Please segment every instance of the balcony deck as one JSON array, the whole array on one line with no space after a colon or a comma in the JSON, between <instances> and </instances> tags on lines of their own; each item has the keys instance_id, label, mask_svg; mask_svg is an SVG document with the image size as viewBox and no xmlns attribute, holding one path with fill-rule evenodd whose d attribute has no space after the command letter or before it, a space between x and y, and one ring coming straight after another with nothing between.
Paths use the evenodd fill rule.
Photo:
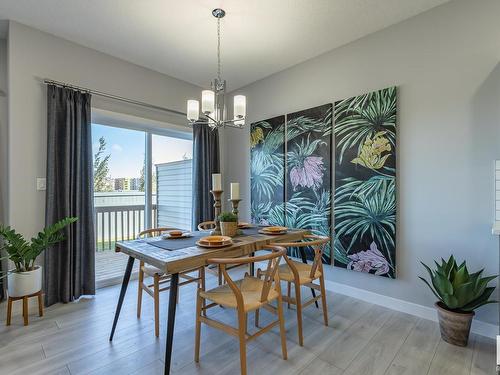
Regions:
<instances>
[{"instance_id":1,"label":"balcony deck","mask_svg":"<svg viewBox=\"0 0 500 375\"><path fill-rule=\"evenodd\" d=\"M100 288L120 283L123 277L128 258L125 254L120 253L116 253L112 250L105 251L100 251L96 252L95 261L95 267L96 287ZM131 278L137 278L139 262L136 261L134 265L133 272Z\"/></svg>"}]
</instances>

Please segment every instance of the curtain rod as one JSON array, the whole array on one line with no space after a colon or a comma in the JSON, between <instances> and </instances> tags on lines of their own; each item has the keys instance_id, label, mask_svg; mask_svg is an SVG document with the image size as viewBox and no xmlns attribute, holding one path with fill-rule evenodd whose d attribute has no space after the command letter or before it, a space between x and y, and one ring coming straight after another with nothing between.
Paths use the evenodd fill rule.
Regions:
<instances>
[{"instance_id":1,"label":"curtain rod","mask_svg":"<svg viewBox=\"0 0 500 375\"><path fill-rule=\"evenodd\" d=\"M65 87L73 89L78 91L87 92L93 95L113 99L119 101L156 110L170 113L183 116L186 116L186 113L155 105L123 97L95 90L92 90L87 88L61 82L49 79L43 79L43 84L50 84L55 85L61 87Z\"/></svg>"}]
</instances>

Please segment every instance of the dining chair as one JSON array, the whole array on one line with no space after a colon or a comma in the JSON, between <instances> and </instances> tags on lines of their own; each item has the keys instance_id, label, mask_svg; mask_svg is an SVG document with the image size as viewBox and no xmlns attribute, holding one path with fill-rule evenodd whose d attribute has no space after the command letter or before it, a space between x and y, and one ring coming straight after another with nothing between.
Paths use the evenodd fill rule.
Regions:
<instances>
[{"instance_id":1,"label":"dining chair","mask_svg":"<svg viewBox=\"0 0 500 375\"><path fill-rule=\"evenodd\" d=\"M286 249L279 246L266 246L271 252L264 255L241 258L221 258L209 259L207 263L219 265L227 283L210 290L205 291L200 288L197 293L195 341L195 362L199 362L201 327L201 323L221 330L239 339L241 375L246 375L247 371L246 358L246 344L279 324L283 360L287 358L287 353L282 300L278 270L280 259L286 254ZM246 274L242 280L232 280L227 271L227 266L235 264L247 264L267 261L267 271L262 274L263 278L257 278ZM251 335L247 331L247 317L248 313L262 307L277 315L278 319ZM238 327L236 328L208 317L206 313L207 310L218 305L228 308L237 309ZM270 303L276 300L277 302L276 308ZM207 304L207 300L212 302Z\"/></svg>"},{"instance_id":2,"label":"dining chair","mask_svg":"<svg viewBox=\"0 0 500 375\"><path fill-rule=\"evenodd\" d=\"M283 258L285 259L285 263L281 264L278 271L280 280L287 282L287 295L283 297L283 301L287 302L289 309L291 304L296 306L297 321L299 345L303 347L303 336L302 309L321 299L322 305L324 324L328 327L328 318L325 287L322 259L323 250L325 245L330 241L330 237L309 234L303 236L301 241L293 242L277 242L269 245L288 248L313 249L314 254L312 263L306 263L299 261L293 260L285 254ZM301 289L302 285L311 288L320 292L320 295L315 296L306 302L302 302L301 295ZM259 310L257 309L255 313L255 323L258 327L259 319ZM291 285L294 284L295 294L295 298L291 298ZM260 277L265 271L257 269L257 277ZM315 280L319 280L319 285L314 283Z\"/></svg>"},{"instance_id":3,"label":"dining chair","mask_svg":"<svg viewBox=\"0 0 500 375\"><path fill-rule=\"evenodd\" d=\"M215 221L204 221L206 222L199 223L197 227L198 230L201 231L211 230L215 229L216 225L215 226Z\"/></svg>"},{"instance_id":4,"label":"dining chair","mask_svg":"<svg viewBox=\"0 0 500 375\"><path fill-rule=\"evenodd\" d=\"M217 276L218 280L218 285L222 285L224 280L223 281L223 276L220 267L220 265L210 265L207 267L207 271ZM204 231L211 230L215 229L216 225L215 226L215 221L207 221L200 223L197 227L199 231ZM227 270L241 266L241 264L235 264L231 266L226 268Z\"/></svg>"},{"instance_id":5,"label":"dining chair","mask_svg":"<svg viewBox=\"0 0 500 375\"><path fill-rule=\"evenodd\" d=\"M153 298L154 302L155 332L155 336L159 338L159 293L170 289L170 286L166 286L162 287L163 284L170 282L171 275L165 275L163 270L147 264L141 260L139 269L138 292L137 313L137 317L140 318L142 305L142 294L143 290ZM198 289L205 290L205 271L204 267L199 267L179 274L179 278L183 280L178 285L180 286L192 283L198 283ZM175 230L178 228L154 228L145 230L139 233L138 238L151 237L159 236L163 233L171 230ZM149 276L153 278L153 282L151 285L144 282L145 275ZM189 274L198 271L197 277ZM179 298L179 292L176 297Z\"/></svg>"}]
</instances>

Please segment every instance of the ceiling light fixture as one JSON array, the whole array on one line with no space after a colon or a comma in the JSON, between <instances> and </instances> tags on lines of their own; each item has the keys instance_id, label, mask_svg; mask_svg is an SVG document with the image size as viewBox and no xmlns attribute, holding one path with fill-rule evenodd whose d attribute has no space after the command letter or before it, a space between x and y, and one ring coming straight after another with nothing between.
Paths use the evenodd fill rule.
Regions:
<instances>
[{"instance_id":1,"label":"ceiling light fixture","mask_svg":"<svg viewBox=\"0 0 500 375\"><path fill-rule=\"evenodd\" d=\"M245 125L246 109L246 97L243 95L235 95L233 99L233 119L226 119L225 95L226 87L226 81L221 78L221 42L220 21L225 15L225 10L218 8L212 11L212 15L217 19L217 77L211 83L211 90L202 90L202 96L201 111L205 118L200 120L200 105L198 100L187 100L187 118L190 124L199 123L208 125L213 129L226 126L241 128Z\"/></svg>"}]
</instances>

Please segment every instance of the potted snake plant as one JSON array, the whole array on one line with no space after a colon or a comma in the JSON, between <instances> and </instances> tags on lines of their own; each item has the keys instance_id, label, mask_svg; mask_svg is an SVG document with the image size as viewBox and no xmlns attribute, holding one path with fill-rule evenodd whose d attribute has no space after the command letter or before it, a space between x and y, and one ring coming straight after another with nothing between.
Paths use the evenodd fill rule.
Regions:
<instances>
[{"instance_id":1,"label":"potted snake plant","mask_svg":"<svg viewBox=\"0 0 500 375\"><path fill-rule=\"evenodd\" d=\"M42 267L35 264L37 257L45 250L51 246L65 239L62 230L68 225L78 220L73 217L68 217L57 222L45 228L29 241L13 229L7 226L0 225L0 236L3 240L4 244L0 251L5 250L7 254L7 258L13 263L15 268L7 272L3 273L0 277L8 277L8 283L7 289L10 297L17 297L29 295L40 291L42 287Z\"/></svg>"},{"instance_id":2,"label":"potted snake plant","mask_svg":"<svg viewBox=\"0 0 500 375\"><path fill-rule=\"evenodd\" d=\"M230 212L222 212L219 217L220 224L221 228L221 232L223 236L227 236L232 237L236 236L238 229L238 216Z\"/></svg>"},{"instance_id":3,"label":"potted snake plant","mask_svg":"<svg viewBox=\"0 0 500 375\"><path fill-rule=\"evenodd\" d=\"M488 283L494 280L498 276L493 276L481 277L483 269L475 273L469 274L465 260L459 267L452 255L447 262L441 258L441 264L435 261L436 269L432 270L425 264L421 262L427 271L430 277L430 282L422 277L419 277L431 290L438 299L435 305L437 310L440 329L442 339L451 344L459 346L467 346L471 324L476 309L484 305L498 302L489 299L495 288L492 286L488 287Z\"/></svg>"}]
</instances>

